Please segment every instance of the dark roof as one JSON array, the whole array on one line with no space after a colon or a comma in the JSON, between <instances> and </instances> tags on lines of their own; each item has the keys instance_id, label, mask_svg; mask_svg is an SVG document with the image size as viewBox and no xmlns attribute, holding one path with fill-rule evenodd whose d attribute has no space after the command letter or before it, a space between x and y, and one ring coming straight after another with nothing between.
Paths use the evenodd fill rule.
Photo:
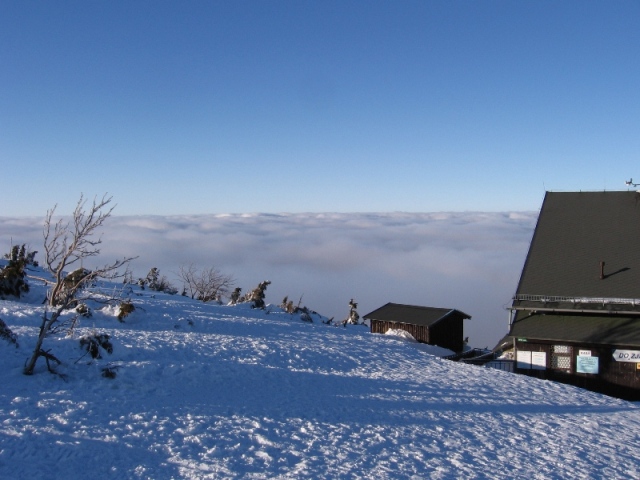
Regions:
<instances>
[{"instance_id":1,"label":"dark roof","mask_svg":"<svg viewBox=\"0 0 640 480\"><path fill-rule=\"evenodd\" d=\"M387 304L363 316L363 318L371 320L391 321L423 326L430 326L450 315L459 315L466 319L472 317L458 310L447 308L438 308L388 303Z\"/></svg>"},{"instance_id":2,"label":"dark roof","mask_svg":"<svg viewBox=\"0 0 640 480\"><path fill-rule=\"evenodd\" d=\"M510 334L510 332L503 337L499 340L492 350L494 352L511 349L512 348L513 340Z\"/></svg>"},{"instance_id":3,"label":"dark roof","mask_svg":"<svg viewBox=\"0 0 640 480\"><path fill-rule=\"evenodd\" d=\"M543 296L640 299L640 193L622 191L618 192L547 192L543 204L517 290L517 295ZM605 261L604 280L600 278L600 261Z\"/></svg>"},{"instance_id":4,"label":"dark roof","mask_svg":"<svg viewBox=\"0 0 640 480\"><path fill-rule=\"evenodd\" d=\"M608 316L551 315L539 314L522 319L513 324L509 335L518 338L527 338L561 342L572 342L626 346L640 346L640 317Z\"/></svg>"}]
</instances>

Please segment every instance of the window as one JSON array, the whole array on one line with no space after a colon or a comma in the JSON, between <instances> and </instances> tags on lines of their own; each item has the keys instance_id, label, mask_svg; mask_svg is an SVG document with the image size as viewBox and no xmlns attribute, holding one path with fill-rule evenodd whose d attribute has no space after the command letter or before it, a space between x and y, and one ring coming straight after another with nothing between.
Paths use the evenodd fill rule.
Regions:
<instances>
[{"instance_id":1,"label":"window","mask_svg":"<svg viewBox=\"0 0 640 480\"><path fill-rule=\"evenodd\" d=\"M571 373L571 361L572 347L564 345L555 345L552 347L551 362L551 369Z\"/></svg>"}]
</instances>

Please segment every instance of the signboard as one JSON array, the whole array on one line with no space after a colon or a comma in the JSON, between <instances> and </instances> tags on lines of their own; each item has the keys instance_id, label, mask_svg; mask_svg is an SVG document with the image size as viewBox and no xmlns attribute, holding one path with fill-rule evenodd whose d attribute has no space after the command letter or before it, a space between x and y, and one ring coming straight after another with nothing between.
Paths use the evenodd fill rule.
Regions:
<instances>
[{"instance_id":1,"label":"signboard","mask_svg":"<svg viewBox=\"0 0 640 480\"><path fill-rule=\"evenodd\" d=\"M537 370L546 370L546 352L531 352L531 368Z\"/></svg>"},{"instance_id":2,"label":"signboard","mask_svg":"<svg viewBox=\"0 0 640 480\"><path fill-rule=\"evenodd\" d=\"M599 374L599 357L585 356L578 356L576 359L576 369L577 373L595 374Z\"/></svg>"},{"instance_id":3,"label":"signboard","mask_svg":"<svg viewBox=\"0 0 640 480\"><path fill-rule=\"evenodd\" d=\"M531 351L524 351L518 350L516 359L517 361L517 368L522 369L530 369L531 367Z\"/></svg>"},{"instance_id":4,"label":"signboard","mask_svg":"<svg viewBox=\"0 0 640 480\"><path fill-rule=\"evenodd\" d=\"M581 350L583 349L579 350L579 356L583 356L590 357L591 355L591 350Z\"/></svg>"},{"instance_id":5,"label":"signboard","mask_svg":"<svg viewBox=\"0 0 640 480\"><path fill-rule=\"evenodd\" d=\"M613 357L615 361L622 362L640 363L640 351L636 350L620 350L616 349L613 353Z\"/></svg>"},{"instance_id":6,"label":"signboard","mask_svg":"<svg viewBox=\"0 0 640 480\"><path fill-rule=\"evenodd\" d=\"M546 352L538 352L526 351L518 350L516 359L517 361L517 368L522 369L546 370Z\"/></svg>"}]
</instances>

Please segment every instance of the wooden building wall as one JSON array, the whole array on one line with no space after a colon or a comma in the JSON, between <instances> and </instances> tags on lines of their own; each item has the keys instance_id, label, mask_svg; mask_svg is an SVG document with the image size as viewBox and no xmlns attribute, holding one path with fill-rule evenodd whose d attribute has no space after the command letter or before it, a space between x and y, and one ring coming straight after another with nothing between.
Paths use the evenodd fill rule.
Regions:
<instances>
[{"instance_id":1,"label":"wooden building wall","mask_svg":"<svg viewBox=\"0 0 640 480\"><path fill-rule=\"evenodd\" d=\"M430 333L431 343L451 350L457 353L462 351L463 347L463 337L464 333L463 328L463 321L462 317L451 315L431 326Z\"/></svg>"},{"instance_id":2,"label":"wooden building wall","mask_svg":"<svg viewBox=\"0 0 640 480\"><path fill-rule=\"evenodd\" d=\"M428 327L392 321L371 320L371 332L376 333L385 334L390 329L396 329L406 331L412 335L418 342L430 344Z\"/></svg>"},{"instance_id":3,"label":"wooden building wall","mask_svg":"<svg viewBox=\"0 0 640 480\"><path fill-rule=\"evenodd\" d=\"M463 318L453 317L447 318L429 327L393 321L371 320L371 332L384 334L390 329L397 329L409 332L418 342L439 346L456 352L460 352L463 347Z\"/></svg>"},{"instance_id":4,"label":"wooden building wall","mask_svg":"<svg viewBox=\"0 0 640 480\"><path fill-rule=\"evenodd\" d=\"M613 357L614 350L633 350L640 351L639 347L615 347L608 345L575 343L569 342L548 342L539 340L527 339L527 342L516 340L516 357L519 352L537 352L544 353L546 364L544 369L534 365L530 368L523 368L516 360L515 369L516 373L528 375L569 384L608 395L634 401L640 400L640 363L616 361ZM598 373L578 373L578 357L581 350L590 352L591 357L598 357ZM565 347L569 349L567 353L558 352L558 347Z\"/></svg>"}]
</instances>

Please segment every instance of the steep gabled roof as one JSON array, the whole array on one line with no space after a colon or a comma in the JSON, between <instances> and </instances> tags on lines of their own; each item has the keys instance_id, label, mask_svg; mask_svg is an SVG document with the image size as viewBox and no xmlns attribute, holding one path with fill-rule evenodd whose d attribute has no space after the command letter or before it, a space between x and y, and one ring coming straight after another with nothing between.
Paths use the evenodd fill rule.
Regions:
<instances>
[{"instance_id":1,"label":"steep gabled roof","mask_svg":"<svg viewBox=\"0 0 640 480\"><path fill-rule=\"evenodd\" d=\"M371 320L392 321L430 327L441 320L453 314L456 314L466 319L472 318L465 313L455 309L427 307L388 303L387 304L363 316L363 318Z\"/></svg>"},{"instance_id":2,"label":"steep gabled roof","mask_svg":"<svg viewBox=\"0 0 640 480\"><path fill-rule=\"evenodd\" d=\"M545 198L517 290L517 298L524 299L528 296L554 297L553 301L563 303L589 298L602 298L604 303L611 299L640 299L640 193L622 191L618 192L547 192ZM605 262L603 279L600 267L600 262Z\"/></svg>"}]
</instances>

